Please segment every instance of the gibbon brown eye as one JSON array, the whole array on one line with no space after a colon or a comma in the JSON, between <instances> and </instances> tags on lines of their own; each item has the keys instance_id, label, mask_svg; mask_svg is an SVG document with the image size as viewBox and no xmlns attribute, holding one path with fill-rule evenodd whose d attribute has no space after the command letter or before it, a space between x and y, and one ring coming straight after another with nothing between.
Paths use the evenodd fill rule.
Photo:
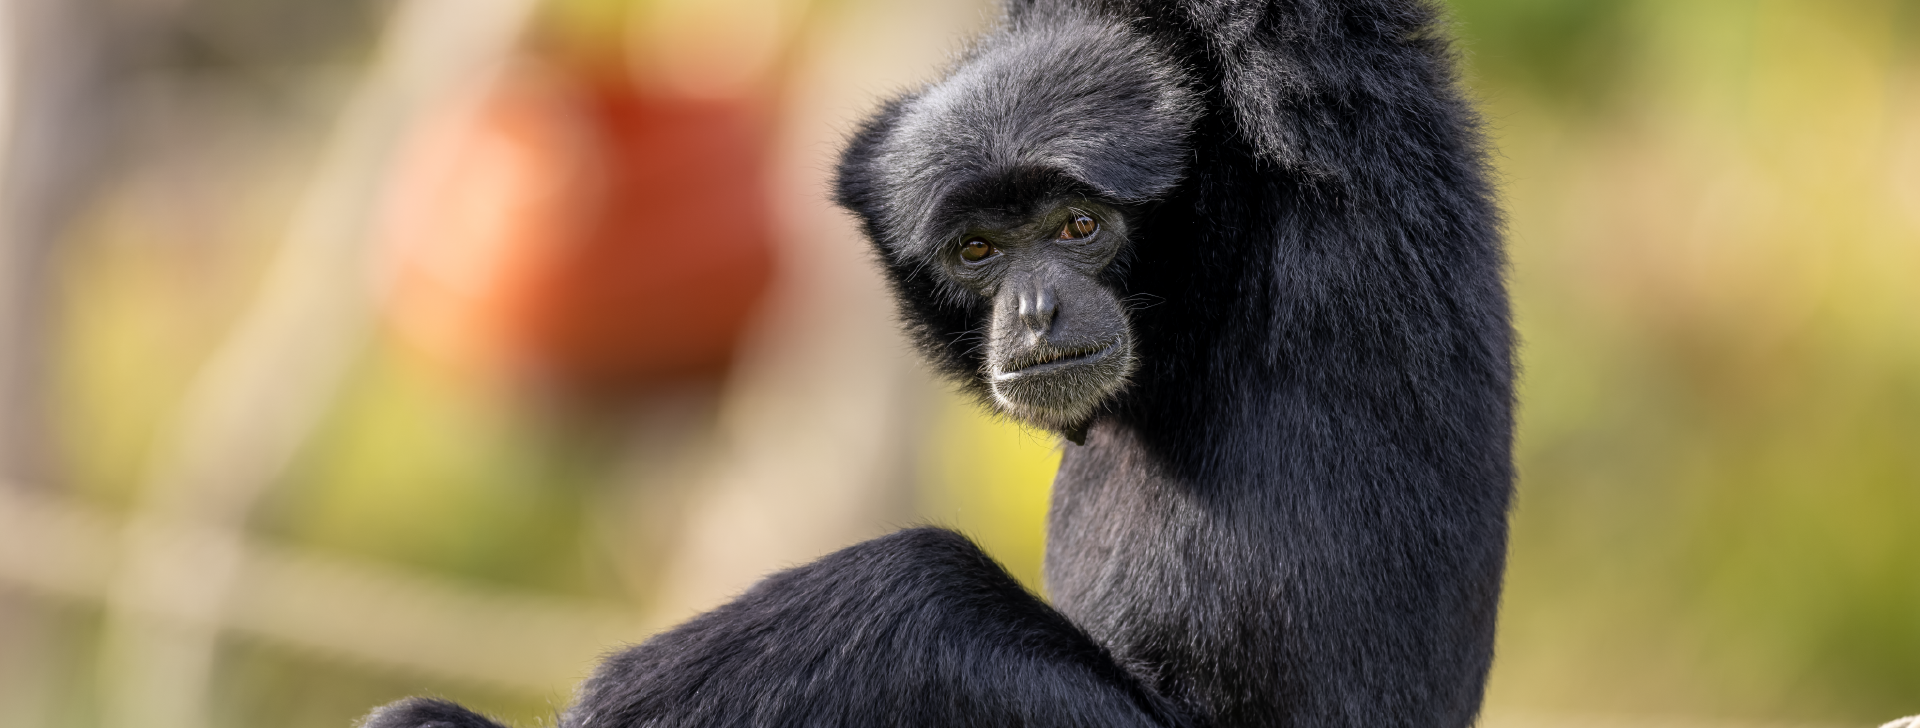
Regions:
<instances>
[{"instance_id":1,"label":"gibbon brown eye","mask_svg":"<svg viewBox=\"0 0 1920 728\"><path fill-rule=\"evenodd\" d=\"M966 241L961 248L960 255L966 262L978 262L992 255L996 250L989 242L979 238L974 238Z\"/></svg>"},{"instance_id":2,"label":"gibbon brown eye","mask_svg":"<svg viewBox=\"0 0 1920 728\"><path fill-rule=\"evenodd\" d=\"M1090 216L1083 214L1077 214L1064 225L1059 234L1059 239L1076 239L1088 237L1098 230L1098 223Z\"/></svg>"}]
</instances>

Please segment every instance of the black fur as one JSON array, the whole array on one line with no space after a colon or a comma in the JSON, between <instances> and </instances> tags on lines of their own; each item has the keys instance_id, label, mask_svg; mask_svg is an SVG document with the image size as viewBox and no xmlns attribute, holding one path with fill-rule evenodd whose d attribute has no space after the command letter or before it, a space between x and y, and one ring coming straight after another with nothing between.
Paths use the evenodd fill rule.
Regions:
<instances>
[{"instance_id":1,"label":"black fur","mask_svg":"<svg viewBox=\"0 0 1920 728\"><path fill-rule=\"evenodd\" d=\"M1138 362L1124 389L1106 401L1062 460L1050 520L1046 577L1057 611L1025 593L972 545L945 531L910 531L866 543L765 581L735 602L610 659L584 687L563 726L795 726L1154 725L1465 728L1475 720L1491 655L1511 499L1512 345L1497 221L1475 117L1454 88L1453 60L1432 7L1417 0L1013 0L1006 19L940 83L889 103L854 136L841 164L837 199L859 215L893 286L910 333L932 362L976 393L984 393L982 339L993 302L953 281L939 256L955 242L957 220L980 209L1016 216L1051 199L1091 199L1124 217L1127 245L1100 279L1123 302Z\"/></svg>"},{"instance_id":2,"label":"black fur","mask_svg":"<svg viewBox=\"0 0 1920 728\"><path fill-rule=\"evenodd\" d=\"M403 700L377 709L362 721L361 728L501 728L498 724L483 716L446 700L415 697Z\"/></svg>"},{"instance_id":3,"label":"black fur","mask_svg":"<svg viewBox=\"0 0 1920 728\"><path fill-rule=\"evenodd\" d=\"M1152 726L1178 723L1169 707L1138 684L1077 628L1031 595L971 542L949 531L928 528L904 531L853 546L805 566L769 577L739 599L608 660L582 688L582 699L561 721L579 728L714 726Z\"/></svg>"}]
</instances>

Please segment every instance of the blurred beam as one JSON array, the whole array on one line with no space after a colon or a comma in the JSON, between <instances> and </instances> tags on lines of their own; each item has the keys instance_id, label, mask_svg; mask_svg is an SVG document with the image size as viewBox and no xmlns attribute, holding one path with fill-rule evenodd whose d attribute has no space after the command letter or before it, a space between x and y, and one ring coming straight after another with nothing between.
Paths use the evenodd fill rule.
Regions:
<instances>
[{"instance_id":1,"label":"blurred beam","mask_svg":"<svg viewBox=\"0 0 1920 728\"><path fill-rule=\"evenodd\" d=\"M208 702L221 619L179 620L167 615L215 615L234 607L249 573L240 535L258 498L274 483L328 409L347 366L360 349L370 319L368 233L394 149L427 110L490 69L511 48L534 0L413 0L397 5L370 73L348 102L269 270L262 297L246 314L197 377L175 426L164 433L156 464L143 488L137 527L123 531L123 555L108 595L108 616L102 647L103 724L108 728L201 728L209 724ZM194 548L174 548L167 534L200 533Z\"/></svg>"},{"instance_id":2,"label":"blurred beam","mask_svg":"<svg viewBox=\"0 0 1920 728\"><path fill-rule=\"evenodd\" d=\"M196 580L165 578L139 592L146 598L121 605L163 624L249 636L337 661L539 695L564 694L591 669L594 660L613 646L642 639L656 629L616 606L485 589L391 567L351 561L235 537L231 530L201 529L151 522L127 522L59 500L0 487L0 589L69 602L100 604L112 595L126 562L120 547L129 531L143 531L140 540L167 554L167 564L201 564L208 560L232 560L235 577L229 598L212 610L192 590Z\"/></svg>"},{"instance_id":3,"label":"blurred beam","mask_svg":"<svg viewBox=\"0 0 1920 728\"><path fill-rule=\"evenodd\" d=\"M443 680L463 681L530 694L564 693L589 670L594 659L619 643L636 641L665 625L641 624L622 608L475 587L404 570L334 558L254 540L227 541L231 532L161 528L151 540L186 557L229 549L240 554L235 591L225 610L204 613L182 607L193 600L173 598L134 606L166 620L233 632L330 659ZM0 484L0 589L71 602L100 603L116 577L123 529L157 527L127 525L107 514ZM1482 718L1481 728L1838 728L1824 725L1733 721L1680 716L1579 714L1503 710L1495 707ZM1882 728L1920 728L1920 721L1905 718Z\"/></svg>"}]
</instances>

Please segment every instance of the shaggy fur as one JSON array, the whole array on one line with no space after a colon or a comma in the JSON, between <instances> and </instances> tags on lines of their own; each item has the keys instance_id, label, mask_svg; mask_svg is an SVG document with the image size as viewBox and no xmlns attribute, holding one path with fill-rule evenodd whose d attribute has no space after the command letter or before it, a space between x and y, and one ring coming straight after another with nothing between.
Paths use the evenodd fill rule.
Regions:
<instances>
[{"instance_id":1,"label":"shaggy fur","mask_svg":"<svg viewBox=\"0 0 1920 728\"><path fill-rule=\"evenodd\" d=\"M770 578L733 603L609 659L562 720L564 727L1124 725L1465 728L1475 720L1491 655L1511 499L1512 344L1498 230L1475 117L1453 87L1452 58L1431 7L1419 0L1014 0L1003 23L939 83L888 103L853 139L842 161L838 200L859 215L892 283L910 334L937 367L982 395L991 303L939 258L963 232L951 222L979 210L1019 218L1060 200L1089 199L1117 212L1127 240L1098 278L1116 300L1141 303L1125 313L1137 364L1091 417L1084 446L1067 446L1050 514L1047 571L1052 608L1025 592L965 539L939 530L903 531ZM375 714L368 728L489 725L448 705L410 703Z\"/></svg>"},{"instance_id":2,"label":"shaggy fur","mask_svg":"<svg viewBox=\"0 0 1920 728\"><path fill-rule=\"evenodd\" d=\"M419 697L407 699L379 708L364 720L364 725L371 727L384 726L406 726L410 728L499 728L497 723L481 715L449 701Z\"/></svg>"},{"instance_id":3,"label":"shaggy fur","mask_svg":"<svg viewBox=\"0 0 1920 728\"><path fill-rule=\"evenodd\" d=\"M957 231L940 225L965 208L953 193L968 182L1024 170L1053 172L1089 188L1101 198L1123 203L1149 201L1167 193L1178 181L1186 153L1185 136L1200 108L1183 70L1145 37L1128 31L1126 25L1063 5L1019 13L1007 26L982 38L946 81L904 100L861 174L878 195L859 212L879 216L889 234L876 240L896 255L928 257L937 244Z\"/></svg>"}]
</instances>

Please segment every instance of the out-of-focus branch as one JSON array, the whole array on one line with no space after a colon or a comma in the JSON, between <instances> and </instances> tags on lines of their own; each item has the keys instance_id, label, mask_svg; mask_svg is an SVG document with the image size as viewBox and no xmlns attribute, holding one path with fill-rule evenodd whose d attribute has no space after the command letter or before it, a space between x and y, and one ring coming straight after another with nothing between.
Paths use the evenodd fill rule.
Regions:
<instances>
[{"instance_id":1,"label":"out-of-focus branch","mask_svg":"<svg viewBox=\"0 0 1920 728\"><path fill-rule=\"evenodd\" d=\"M99 603L114 589L127 530L141 530L139 540L167 553L169 563L196 563L208 554L234 553L232 591L221 608L209 610L190 590L196 582L163 578L142 592L148 599L121 605L156 621L208 631L231 631L354 663L488 685L531 694L563 692L585 673L594 658L613 645L639 640L653 630L618 607L482 589L397 569L327 557L232 536L234 532L149 521L133 524L56 499L0 487L0 588L68 601Z\"/></svg>"},{"instance_id":2,"label":"out-of-focus branch","mask_svg":"<svg viewBox=\"0 0 1920 728\"><path fill-rule=\"evenodd\" d=\"M262 297L217 351L198 377L145 485L139 527L126 529L118 575L109 590L109 617L103 643L105 723L110 728L196 728L207 725L207 701L220 620L178 621L144 605L171 604L172 612L217 615L227 610L250 574L240 532L258 497L275 481L325 412L369 325L366 240L388 162L400 139L428 108L488 68L509 50L532 4L531 0L413 0L398 5L372 71L348 103L270 269ZM193 549L175 548L165 539L184 528L200 534Z\"/></svg>"},{"instance_id":3,"label":"out-of-focus branch","mask_svg":"<svg viewBox=\"0 0 1920 728\"><path fill-rule=\"evenodd\" d=\"M832 165L821 156L839 148L851 110L870 104L873 89L911 85L917 70L938 67L944 46L924 43L985 16L976 0L926 0L914 3L817 4L809 28L780 69L788 99L774 161L782 277L736 366L721 410L715 457L690 491L678 541L652 601L661 619L682 618L718 605L773 570L810 560L912 519L912 460L921 415L915 410L930 389L897 335L887 292L847 215L818 203ZM918 40L885 46L870 41L877 35ZM795 1L786 10L798 18L809 8Z\"/></svg>"}]
</instances>

